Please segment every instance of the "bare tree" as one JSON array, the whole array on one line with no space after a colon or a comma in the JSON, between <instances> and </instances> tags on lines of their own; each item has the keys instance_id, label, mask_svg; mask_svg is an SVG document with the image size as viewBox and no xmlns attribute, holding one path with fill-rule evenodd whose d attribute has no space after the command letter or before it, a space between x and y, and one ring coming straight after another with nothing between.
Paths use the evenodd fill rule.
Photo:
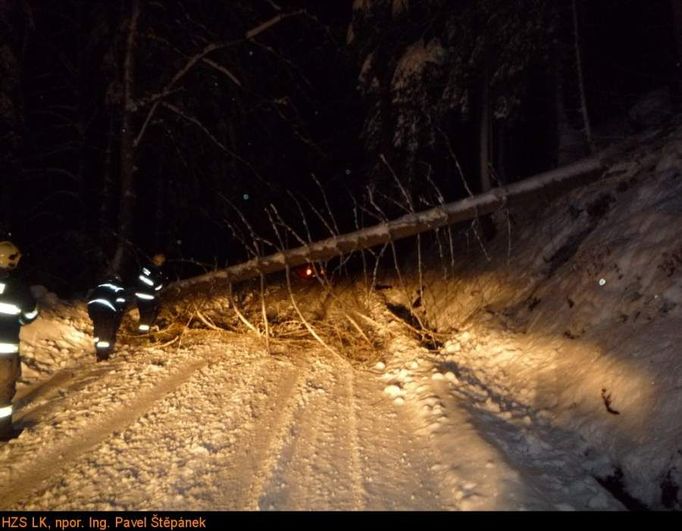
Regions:
<instances>
[{"instance_id":1,"label":"bare tree","mask_svg":"<svg viewBox=\"0 0 682 531\"><path fill-rule=\"evenodd\" d=\"M490 85L489 64L487 57L483 65L483 72L481 78L481 84L479 112L479 166L480 192L488 192L492 187L490 174L491 154L491 138Z\"/></svg>"},{"instance_id":2,"label":"bare tree","mask_svg":"<svg viewBox=\"0 0 682 531\"><path fill-rule=\"evenodd\" d=\"M118 133L120 191L117 228L117 245L111 265L112 270L119 270L123 267L127 253L132 246L136 195L136 157L150 129L156 123L162 123L171 116L189 125L206 138L226 156L245 166L258 178L262 179L253 166L243 158L198 117L194 115L181 104L173 101L173 96L189 89L185 82L198 67L207 68L217 73L238 88L242 88L242 82L235 74L232 66L221 62L215 57L217 53L254 40L288 18L303 14L302 10L285 13L280 13L244 32L241 38L230 40L212 40L184 58L179 67L170 75L165 83L149 91L144 91L136 79L136 58L139 52L139 42L144 30L140 25L143 4L138 0L131 0L130 14L127 18L123 65L121 73L121 91L119 104L120 126ZM201 35L204 41L212 35ZM164 40L164 44L171 46L168 41ZM163 40L154 34L156 40Z\"/></svg>"},{"instance_id":3,"label":"bare tree","mask_svg":"<svg viewBox=\"0 0 682 531\"><path fill-rule=\"evenodd\" d=\"M123 92L121 102L120 160L120 192L118 229L119 241L111 266L113 270L120 270L123 262L126 245L130 240L132 235L134 202L135 140L133 128L134 98L133 94L135 79L135 49L138 36L138 23L140 15L140 5L139 0L132 0L130 17L128 25L123 72Z\"/></svg>"},{"instance_id":4,"label":"bare tree","mask_svg":"<svg viewBox=\"0 0 682 531\"><path fill-rule=\"evenodd\" d=\"M586 145L589 153L594 153L595 149L593 139L590 120L587 103L587 99L584 78L584 72L582 55L580 38L579 17L577 0L572 0L573 33L574 41L575 64L578 80L578 87L580 98L580 110L582 118Z\"/></svg>"},{"instance_id":5,"label":"bare tree","mask_svg":"<svg viewBox=\"0 0 682 531\"><path fill-rule=\"evenodd\" d=\"M676 48L676 59L674 71L674 77L673 98L679 107L682 103L682 0L670 0L673 17L672 19L673 23L672 24Z\"/></svg>"}]
</instances>

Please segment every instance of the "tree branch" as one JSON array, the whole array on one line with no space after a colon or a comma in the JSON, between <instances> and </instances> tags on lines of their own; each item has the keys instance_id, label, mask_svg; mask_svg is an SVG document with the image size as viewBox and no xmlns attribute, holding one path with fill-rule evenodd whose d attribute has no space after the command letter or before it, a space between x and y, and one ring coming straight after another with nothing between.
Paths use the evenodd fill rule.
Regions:
<instances>
[{"instance_id":1,"label":"tree branch","mask_svg":"<svg viewBox=\"0 0 682 531\"><path fill-rule=\"evenodd\" d=\"M279 14L264 22L248 31L247 31L245 35L246 39L252 39L280 22L285 19L305 13L305 9L301 9L290 13L284 14Z\"/></svg>"},{"instance_id":2,"label":"tree branch","mask_svg":"<svg viewBox=\"0 0 682 531\"><path fill-rule=\"evenodd\" d=\"M266 182L249 162L244 159L234 152L229 149L217 138L196 118L186 113L176 106L167 102L162 102L161 105L170 110L187 121L193 124L197 127L219 148L228 155L234 158L249 168L258 179L265 183Z\"/></svg>"},{"instance_id":3,"label":"tree branch","mask_svg":"<svg viewBox=\"0 0 682 531\"><path fill-rule=\"evenodd\" d=\"M242 85L239 79L231 72L227 68L220 64L212 60L207 58L203 58L202 61L203 63L207 64L225 75L238 86L239 86L241 89Z\"/></svg>"}]
</instances>

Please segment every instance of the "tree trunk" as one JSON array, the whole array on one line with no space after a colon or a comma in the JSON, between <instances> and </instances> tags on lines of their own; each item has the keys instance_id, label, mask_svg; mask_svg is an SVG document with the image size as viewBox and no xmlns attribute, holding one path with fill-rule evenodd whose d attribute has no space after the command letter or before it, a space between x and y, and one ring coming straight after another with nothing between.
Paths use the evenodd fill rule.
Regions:
<instances>
[{"instance_id":1,"label":"tree trunk","mask_svg":"<svg viewBox=\"0 0 682 531\"><path fill-rule=\"evenodd\" d=\"M562 66L561 54L557 46L554 53L555 57L553 64L555 107L556 135L556 160L559 167L575 161L585 156L585 144L584 139L578 130L572 126L567 116L566 107L564 83L564 76L565 72Z\"/></svg>"},{"instance_id":2,"label":"tree trunk","mask_svg":"<svg viewBox=\"0 0 682 531\"><path fill-rule=\"evenodd\" d=\"M589 154L593 154L595 150L593 140L589 115L588 111L586 94L584 82L584 75L580 42L578 15L577 0L572 0L573 29L576 66L578 81L578 85L580 97L580 108L583 120L585 139L587 148Z\"/></svg>"},{"instance_id":3,"label":"tree trunk","mask_svg":"<svg viewBox=\"0 0 682 531\"><path fill-rule=\"evenodd\" d=\"M0 240L5 238L5 232L9 231L14 220L13 215L15 208L13 199L15 186L19 181L19 176L21 169L19 157L21 141L21 103L19 99L20 75L20 65L13 50L8 38L0 40L0 100L7 104L0 114L0 164L1 178L0 191Z\"/></svg>"},{"instance_id":4,"label":"tree trunk","mask_svg":"<svg viewBox=\"0 0 682 531\"><path fill-rule=\"evenodd\" d=\"M113 168L114 128L114 119L111 115L109 118L109 128L107 134L107 141L102 170L102 174L100 198L99 225L99 231L100 241L105 242L110 238L110 218L111 210L110 206L113 193L113 178L112 180Z\"/></svg>"},{"instance_id":5,"label":"tree trunk","mask_svg":"<svg viewBox=\"0 0 682 531\"><path fill-rule=\"evenodd\" d=\"M132 0L130 21L129 23L123 72L123 95L121 105L120 158L120 193L118 231L118 243L111 267L112 271L121 271L123 266L127 248L131 241L134 216L135 196L134 183L135 161L135 152L133 124L133 97L135 58L135 46L138 28L137 27L140 11L139 0Z\"/></svg>"},{"instance_id":6,"label":"tree trunk","mask_svg":"<svg viewBox=\"0 0 682 531\"><path fill-rule=\"evenodd\" d=\"M480 96L479 123L479 181L481 193L485 193L492 189L491 169L492 135L490 104L490 54L487 53L484 60ZM478 226L483 236L486 241L493 239L496 233L496 228L494 222L490 216L482 216L478 218Z\"/></svg>"},{"instance_id":7,"label":"tree trunk","mask_svg":"<svg viewBox=\"0 0 682 531\"><path fill-rule=\"evenodd\" d=\"M0 217L0 239L4 239L12 228L14 223L19 221L16 217L17 205L14 199L16 188L21 185L21 174L22 170L21 149L23 143L24 115L21 86L24 58L21 43L27 40L28 31L26 27L29 23L27 16L21 13L18 6L11 3L3 7L3 17L0 21Z\"/></svg>"},{"instance_id":8,"label":"tree trunk","mask_svg":"<svg viewBox=\"0 0 682 531\"><path fill-rule=\"evenodd\" d=\"M682 108L682 0L671 0L672 15L672 26L674 34L676 52L674 65L672 95L673 101L675 106L678 110Z\"/></svg>"},{"instance_id":9,"label":"tree trunk","mask_svg":"<svg viewBox=\"0 0 682 531\"><path fill-rule=\"evenodd\" d=\"M495 122L496 126L492 128L496 133L492 136L496 139L493 144L494 150L494 162L495 174L499 185L505 185L507 182L507 149L508 133L506 119L501 119Z\"/></svg>"},{"instance_id":10,"label":"tree trunk","mask_svg":"<svg viewBox=\"0 0 682 531\"><path fill-rule=\"evenodd\" d=\"M479 129L479 143L480 191L484 193L492 189L490 174L490 145L491 129L489 85L489 67L486 60L484 65L484 69L482 78L480 98Z\"/></svg>"},{"instance_id":11,"label":"tree trunk","mask_svg":"<svg viewBox=\"0 0 682 531\"><path fill-rule=\"evenodd\" d=\"M540 192L544 194L551 189L568 189L594 180L600 176L605 165L601 158L591 157L565 167L552 170L504 187L499 187L486 193L424 211L408 214L397 219L353 232L277 253L266 257L258 258L218 271L173 283L173 287L180 291L220 280L237 282L311 262L327 260L334 257L369 248L459 222L476 218L508 205L518 205L536 197Z\"/></svg>"},{"instance_id":12,"label":"tree trunk","mask_svg":"<svg viewBox=\"0 0 682 531\"><path fill-rule=\"evenodd\" d=\"M164 165L162 161L159 165L159 169L161 173L156 180L155 216L154 217L154 250L161 250L166 244L164 235L167 233L168 220L165 219L166 201L166 180L164 174Z\"/></svg>"}]
</instances>

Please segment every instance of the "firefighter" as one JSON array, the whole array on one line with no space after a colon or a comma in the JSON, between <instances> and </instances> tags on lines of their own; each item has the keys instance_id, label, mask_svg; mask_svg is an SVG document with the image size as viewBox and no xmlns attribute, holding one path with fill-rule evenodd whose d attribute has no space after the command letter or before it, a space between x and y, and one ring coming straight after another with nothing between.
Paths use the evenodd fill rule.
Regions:
<instances>
[{"instance_id":1,"label":"firefighter","mask_svg":"<svg viewBox=\"0 0 682 531\"><path fill-rule=\"evenodd\" d=\"M21 255L20 250L11 242L3 240L0 244L0 440L9 440L17 436L19 432L12 425L12 418L13 410L12 401L16 391L16 382L21 373L19 346L20 326L33 322L38 314L37 304L27 285L11 275L18 265Z\"/></svg>"},{"instance_id":2,"label":"firefighter","mask_svg":"<svg viewBox=\"0 0 682 531\"><path fill-rule=\"evenodd\" d=\"M162 253L158 253L153 256L151 263L144 265L141 269L136 281L135 296L139 312L139 317L138 331L142 333L148 332L156 320L160 306L159 300L159 296L165 282L165 278L162 268L166 260L166 256Z\"/></svg>"},{"instance_id":3,"label":"firefighter","mask_svg":"<svg viewBox=\"0 0 682 531\"><path fill-rule=\"evenodd\" d=\"M118 275L112 275L105 281L92 290L88 298L88 314L93 323L94 335L93 341L95 346L97 362L108 360L115 346L116 336L123 317L127 302L127 293Z\"/></svg>"}]
</instances>

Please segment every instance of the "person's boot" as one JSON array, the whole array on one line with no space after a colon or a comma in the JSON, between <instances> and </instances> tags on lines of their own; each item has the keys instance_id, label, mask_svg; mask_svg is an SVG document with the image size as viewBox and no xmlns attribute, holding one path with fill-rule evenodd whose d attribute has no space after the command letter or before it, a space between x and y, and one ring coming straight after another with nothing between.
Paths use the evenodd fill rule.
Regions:
<instances>
[{"instance_id":1,"label":"person's boot","mask_svg":"<svg viewBox=\"0 0 682 531\"><path fill-rule=\"evenodd\" d=\"M17 427L12 424L11 415L0 420L0 442L6 442L16 438L20 435L23 429Z\"/></svg>"},{"instance_id":2,"label":"person's boot","mask_svg":"<svg viewBox=\"0 0 682 531\"><path fill-rule=\"evenodd\" d=\"M110 351L98 350L96 354L97 362L106 361L110 359Z\"/></svg>"}]
</instances>

